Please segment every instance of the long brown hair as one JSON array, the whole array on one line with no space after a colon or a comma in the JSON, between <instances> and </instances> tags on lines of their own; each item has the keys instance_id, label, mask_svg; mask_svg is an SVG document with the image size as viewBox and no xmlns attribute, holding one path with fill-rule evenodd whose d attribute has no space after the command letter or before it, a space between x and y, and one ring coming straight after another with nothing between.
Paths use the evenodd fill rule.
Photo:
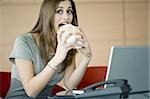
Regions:
<instances>
[{"instance_id":1,"label":"long brown hair","mask_svg":"<svg viewBox=\"0 0 150 99\"><path fill-rule=\"evenodd\" d=\"M32 30L31 29L31 33L39 33L40 35L39 44L39 48L42 60L44 64L45 66L49 60L49 53L54 54L55 54L56 50L57 42L57 35L55 30L54 29L54 17L56 10L57 7L61 1L66 1L64 0L44 0L41 6L41 7L38 20L36 24ZM72 63L73 59L75 56L76 50L73 50L73 49L69 51L66 58L63 63L63 67L65 67L61 70L64 71L66 67L70 65ZM73 11L73 17L72 24L76 26L78 26L78 23L76 9L75 4L73 0L69 0L71 3Z\"/></svg>"}]
</instances>

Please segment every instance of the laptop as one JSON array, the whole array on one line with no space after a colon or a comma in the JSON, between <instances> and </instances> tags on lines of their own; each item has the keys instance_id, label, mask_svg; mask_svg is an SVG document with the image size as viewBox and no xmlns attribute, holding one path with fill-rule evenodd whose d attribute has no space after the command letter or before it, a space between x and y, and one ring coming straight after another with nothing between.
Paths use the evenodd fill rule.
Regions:
<instances>
[{"instance_id":1,"label":"laptop","mask_svg":"<svg viewBox=\"0 0 150 99\"><path fill-rule=\"evenodd\" d=\"M129 96L129 99L149 99L149 83L150 76L149 72L150 68L149 62L150 60L149 58L150 46L112 46L109 59L108 68L106 75L106 79L104 80L120 79L127 79L129 84L131 85L132 90Z\"/></svg>"}]
</instances>

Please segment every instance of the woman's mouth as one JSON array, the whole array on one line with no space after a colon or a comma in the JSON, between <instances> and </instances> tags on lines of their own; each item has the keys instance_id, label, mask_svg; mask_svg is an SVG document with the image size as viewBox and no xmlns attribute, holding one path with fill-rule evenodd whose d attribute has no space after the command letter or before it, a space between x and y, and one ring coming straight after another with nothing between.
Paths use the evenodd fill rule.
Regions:
<instances>
[{"instance_id":1,"label":"woman's mouth","mask_svg":"<svg viewBox=\"0 0 150 99\"><path fill-rule=\"evenodd\" d=\"M59 28L69 23L60 23L58 26Z\"/></svg>"}]
</instances>

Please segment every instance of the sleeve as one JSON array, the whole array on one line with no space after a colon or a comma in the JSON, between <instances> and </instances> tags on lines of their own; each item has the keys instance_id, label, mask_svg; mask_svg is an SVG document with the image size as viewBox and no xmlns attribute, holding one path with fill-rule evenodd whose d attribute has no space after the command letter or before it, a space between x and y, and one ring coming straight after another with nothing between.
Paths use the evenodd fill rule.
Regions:
<instances>
[{"instance_id":1,"label":"sleeve","mask_svg":"<svg viewBox=\"0 0 150 99\"><path fill-rule=\"evenodd\" d=\"M10 54L9 59L14 65L15 63L15 59L18 58L22 59L31 60L31 56L30 52L31 52L29 48L29 45L27 41L24 36L21 35L17 37L14 43L14 45Z\"/></svg>"}]
</instances>

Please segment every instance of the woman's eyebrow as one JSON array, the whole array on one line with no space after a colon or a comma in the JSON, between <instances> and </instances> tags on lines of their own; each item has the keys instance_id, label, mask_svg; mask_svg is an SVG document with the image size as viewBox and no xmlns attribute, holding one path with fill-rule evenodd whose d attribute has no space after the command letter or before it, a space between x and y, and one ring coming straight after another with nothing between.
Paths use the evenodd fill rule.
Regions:
<instances>
[{"instance_id":1,"label":"woman's eyebrow","mask_svg":"<svg viewBox=\"0 0 150 99\"><path fill-rule=\"evenodd\" d=\"M59 6L61 7L57 7L56 9L61 8L65 8L63 7ZM72 7L67 7L70 9L72 9Z\"/></svg>"},{"instance_id":2,"label":"woman's eyebrow","mask_svg":"<svg viewBox=\"0 0 150 99\"><path fill-rule=\"evenodd\" d=\"M59 9L63 9L63 7L57 7L56 10Z\"/></svg>"},{"instance_id":3,"label":"woman's eyebrow","mask_svg":"<svg viewBox=\"0 0 150 99\"><path fill-rule=\"evenodd\" d=\"M71 7L69 7L69 9L74 9Z\"/></svg>"}]
</instances>

